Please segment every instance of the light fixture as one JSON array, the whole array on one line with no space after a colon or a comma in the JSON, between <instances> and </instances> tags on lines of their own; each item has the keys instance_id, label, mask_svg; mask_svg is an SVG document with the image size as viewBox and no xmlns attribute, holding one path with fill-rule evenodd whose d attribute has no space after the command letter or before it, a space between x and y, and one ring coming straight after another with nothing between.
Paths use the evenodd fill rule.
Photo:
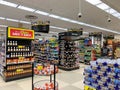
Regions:
<instances>
[{"instance_id":1,"label":"light fixture","mask_svg":"<svg viewBox=\"0 0 120 90\"><path fill-rule=\"evenodd\" d=\"M4 25L0 25L0 27L9 27L5 25Z\"/></svg>"},{"instance_id":2,"label":"light fixture","mask_svg":"<svg viewBox=\"0 0 120 90\"><path fill-rule=\"evenodd\" d=\"M111 8L107 5L103 3L102 3L98 5L96 5L96 6L101 9L104 10Z\"/></svg>"},{"instance_id":3,"label":"light fixture","mask_svg":"<svg viewBox=\"0 0 120 90\"><path fill-rule=\"evenodd\" d=\"M62 17L59 19L65 21L70 21L70 19Z\"/></svg>"},{"instance_id":4,"label":"light fixture","mask_svg":"<svg viewBox=\"0 0 120 90\"><path fill-rule=\"evenodd\" d=\"M94 5L96 5L102 3L100 0L85 0L88 2Z\"/></svg>"},{"instance_id":5,"label":"light fixture","mask_svg":"<svg viewBox=\"0 0 120 90\"><path fill-rule=\"evenodd\" d=\"M6 20L15 22L19 22L19 20L14 19L6 18Z\"/></svg>"},{"instance_id":6,"label":"light fixture","mask_svg":"<svg viewBox=\"0 0 120 90\"><path fill-rule=\"evenodd\" d=\"M31 24L31 22L23 21L19 21L20 23Z\"/></svg>"},{"instance_id":7,"label":"light fixture","mask_svg":"<svg viewBox=\"0 0 120 90\"><path fill-rule=\"evenodd\" d=\"M45 16L49 15L49 13L37 10L37 11L34 12L41 15L45 15Z\"/></svg>"},{"instance_id":8,"label":"light fixture","mask_svg":"<svg viewBox=\"0 0 120 90\"><path fill-rule=\"evenodd\" d=\"M120 17L120 13L113 13L112 15L116 17Z\"/></svg>"},{"instance_id":9,"label":"light fixture","mask_svg":"<svg viewBox=\"0 0 120 90\"><path fill-rule=\"evenodd\" d=\"M65 28L58 27L54 26L50 26L50 28L63 30L67 31L67 29Z\"/></svg>"},{"instance_id":10,"label":"light fixture","mask_svg":"<svg viewBox=\"0 0 120 90\"><path fill-rule=\"evenodd\" d=\"M72 19L66 18L66 19L61 19L61 20L64 20L65 21L66 20L67 22L71 22L71 23L79 24L79 25L88 26L88 27L96 28L97 29L105 31L112 32L117 34L120 34L120 32L114 31L114 30L106 29L106 28L102 28L103 27L95 26L95 25L87 24L88 23L80 22L76 20L71 20ZM86 0L88 2L94 5L98 5L102 3L101 0ZM48 12L40 11L40 10L37 10L33 12L41 15L49 16L51 14L47 13ZM21 23L32 24L30 22L27 22L27 21L20 21ZM52 27L53 28L64 30L66 31L67 29L64 29L64 28L59 28L59 27ZM54 15L57 16L57 17L54 17L54 18L60 19L60 18L65 18L65 17L61 17L62 16ZM15 5L19 7L17 4L12 3L13 5ZM6 4L7 6L9 6L9 4ZM28 7L26 8L33 9ZM0 1L1 3L2 1ZM14 8L15 6L13 6ZM24 7L26 7L25 5ZM58 17L60 17L60 18L58 18ZM19 5L22 6L22 5ZM10 3L10 2L9 2ZM4 4L5 5L5 4ZM11 5L12 6L12 5ZM31 10L30 10L31 11ZM105 10L104 11L105 11ZM69 19L69 20L68 20Z\"/></svg>"},{"instance_id":11,"label":"light fixture","mask_svg":"<svg viewBox=\"0 0 120 90\"><path fill-rule=\"evenodd\" d=\"M57 15L51 14L50 13L49 17L56 18L56 19L60 19L61 17Z\"/></svg>"},{"instance_id":12,"label":"light fixture","mask_svg":"<svg viewBox=\"0 0 120 90\"><path fill-rule=\"evenodd\" d=\"M35 10L35 9L24 6L20 5L19 4L18 8L26 11L34 12Z\"/></svg>"},{"instance_id":13,"label":"light fixture","mask_svg":"<svg viewBox=\"0 0 120 90\"><path fill-rule=\"evenodd\" d=\"M5 18L4 17L0 17L0 19L4 20Z\"/></svg>"},{"instance_id":14,"label":"light fixture","mask_svg":"<svg viewBox=\"0 0 120 90\"><path fill-rule=\"evenodd\" d=\"M18 5L18 4L13 3L6 1L0 0L0 4L12 7L16 8Z\"/></svg>"}]
</instances>

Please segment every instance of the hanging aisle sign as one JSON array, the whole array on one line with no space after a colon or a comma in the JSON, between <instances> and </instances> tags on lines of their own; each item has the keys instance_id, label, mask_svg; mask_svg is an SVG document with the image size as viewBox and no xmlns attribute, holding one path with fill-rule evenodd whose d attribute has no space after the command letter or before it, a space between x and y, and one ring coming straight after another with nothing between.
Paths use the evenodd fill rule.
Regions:
<instances>
[{"instance_id":1,"label":"hanging aisle sign","mask_svg":"<svg viewBox=\"0 0 120 90\"><path fill-rule=\"evenodd\" d=\"M8 32L8 38L15 38L28 39L34 39L34 30L24 29L11 27L8 27L7 34Z\"/></svg>"}]
</instances>

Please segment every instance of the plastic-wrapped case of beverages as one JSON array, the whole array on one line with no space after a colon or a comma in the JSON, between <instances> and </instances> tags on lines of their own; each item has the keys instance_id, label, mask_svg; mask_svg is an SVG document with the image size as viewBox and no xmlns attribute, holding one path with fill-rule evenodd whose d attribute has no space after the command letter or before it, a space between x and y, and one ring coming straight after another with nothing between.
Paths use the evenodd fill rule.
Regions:
<instances>
[{"instance_id":1,"label":"plastic-wrapped case of beverages","mask_svg":"<svg viewBox=\"0 0 120 90\"><path fill-rule=\"evenodd\" d=\"M85 75L84 81L85 85L87 85L96 89L97 90L120 90L120 59L113 60L107 59L99 59L95 61L92 61L90 62L90 66L86 67L84 70L84 77Z\"/></svg>"}]
</instances>

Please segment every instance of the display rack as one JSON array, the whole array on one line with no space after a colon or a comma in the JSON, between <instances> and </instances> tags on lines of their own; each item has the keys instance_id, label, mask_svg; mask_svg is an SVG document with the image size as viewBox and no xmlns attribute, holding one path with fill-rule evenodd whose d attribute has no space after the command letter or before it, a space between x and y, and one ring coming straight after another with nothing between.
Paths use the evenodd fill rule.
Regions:
<instances>
[{"instance_id":1,"label":"display rack","mask_svg":"<svg viewBox=\"0 0 120 90\"><path fill-rule=\"evenodd\" d=\"M59 33L59 68L65 70L70 71L68 70L72 70L79 69L79 64L77 63L79 63L76 56L78 52L76 52L77 48L75 44L75 41L78 36L80 36L79 33L74 32L70 31L72 32L65 32Z\"/></svg>"},{"instance_id":2,"label":"display rack","mask_svg":"<svg viewBox=\"0 0 120 90\"><path fill-rule=\"evenodd\" d=\"M35 52L35 57L36 61L34 65L35 66L34 68L34 72L35 74L44 75L49 75L53 74L54 70L54 66L50 64L53 63L51 62L55 60L58 61L58 53L59 49L58 46L58 42L56 38L51 38L51 37L48 39L42 38L39 40L36 39L34 42L35 47L35 51L34 54ZM58 68L56 65L56 73L58 73Z\"/></svg>"},{"instance_id":3,"label":"display rack","mask_svg":"<svg viewBox=\"0 0 120 90\"><path fill-rule=\"evenodd\" d=\"M32 30L23 29L11 27L8 27L6 31L6 33L5 37L7 37L3 40L4 42L2 44L1 53L2 51L1 56L2 54L1 58L2 58L1 60L2 70L1 74L3 78L5 81L9 81L22 78L31 76L32 74L32 63L34 60L33 53L31 49L31 42L34 38L34 31Z\"/></svg>"}]
</instances>

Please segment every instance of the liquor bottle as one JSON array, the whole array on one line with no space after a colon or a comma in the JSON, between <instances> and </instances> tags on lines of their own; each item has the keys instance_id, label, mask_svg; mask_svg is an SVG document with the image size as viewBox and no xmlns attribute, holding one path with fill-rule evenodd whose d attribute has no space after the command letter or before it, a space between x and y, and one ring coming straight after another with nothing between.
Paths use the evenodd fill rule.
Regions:
<instances>
[{"instance_id":1,"label":"liquor bottle","mask_svg":"<svg viewBox=\"0 0 120 90\"><path fill-rule=\"evenodd\" d=\"M13 53L12 52L10 57L13 57Z\"/></svg>"},{"instance_id":2,"label":"liquor bottle","mask_svg":"<svg viewBox=\"0 0 120 90\"><path fill-rule=\"evenodd\" d=\"M15 42L13 40L12 45L15 45Z\"/></svg>"},{"instance_id":3,"label":"liquor bottle","mask_svg":"<svg viewBox=\"0 0 120 90\"><path fill-rule=\"evenodd\" d=\"M14 51L16 51L15 46L13 50Z\"/></svg>"},{"instance_id":4,"label":"liquor bottle","mask_svg":"<svg viewBox=\"0 0 120 90\"><path fill-rule=\"evenodd\" d=\"M15 53L15 57L18 57L17 53Z\"/></svg>"},{"instance_id":5,"label":"liquor bottle","mask_svg":"<svg viewBox=\"0 0 120 90\"><path fill-rule=\"evenodd\" d=\"M7 45L10 45L10 43L8 39Z\"/></svg>"},{"instance_id":6,"label":"liquor bottle","mask_svg":"<svg viewBox=\"0 0 120 90\"><path fill-rule=\"evenodd\" d=\"M10 51L10 47L8 47L8 51Z\"/></svg>"},{"instance_id":7,"label":"liquor bottle","mask_svg":"<svg viewBox=\"0 0 120 90\"><path fill-rule=\"evenodd\" d=\"M21 58L22 57L22 53L20 53Z\"/></svg>"},{"instance_id":8,"label":"liquor bottle","mask_svg":"<svg viewBox=\"0 0 120 90\"><path fill-rule=\"evenodd\" d=\"M13 51L12 46L10 50L11 51Z\"/></svg>"},{"instance_id":9,"label":"liquor bottle","mask_svg":"<svg viewBox=\"0 0 120 90\"><path fill-rule=\"evenodd\" d=\"M29 47L28 46L27 51L29 51Z\"/></svg>"},{"instance_id":10,"label":"liquor bottle","mask_svg":"<svg viewBox=\"0 0 120 90\"><path fill-rule=\"evenodd\" d=\"M13 53L13 57L15 57L15 53Z\"/></svg>"},{"instance_id":11,"label":"liquor bottle","mask_svg":"<svg viewBox=\"0 0 120 90\"><path fill-rule=\"evenodd\" d=\"M18 45L17 42L18 41L15 41L15 45Z\"/></svg>"},{"instance_id":12,"label":"liquor bottle","mask_svg":"<svg viewBox=\"0 0 120 90\"><path fill-rule=\"evenodd\" d=\"M10 41L10 45L12 45L12 41Z\"/></svg>"},{"instance_id":13,"label":"liquor bottle","mask_svg":"<svg viewBox=\"0 0 120 90\"><path fill-rule=\"evenodd\" d=\"M16 47L16 51L18 51L18 47Z\"/></svg>"},{"instance_id":14,"label":"liquor bottle","mask_svg":"<svg viewBox=\"0 0 120 90\"><path fill-rule=\"evenodd\" d=\"M20 51L20 48L18 48L18 51Z\"/></svg>"},{"instance_id":15,"label":"liquor bottle","mask_svg":"<svg viewBox=\"0 0 120 90\"><path fill-rule=\"evenodd\" d=\"M25 51L27 51L27 47L25 47Z\"/></svg>"}]
</instances>

